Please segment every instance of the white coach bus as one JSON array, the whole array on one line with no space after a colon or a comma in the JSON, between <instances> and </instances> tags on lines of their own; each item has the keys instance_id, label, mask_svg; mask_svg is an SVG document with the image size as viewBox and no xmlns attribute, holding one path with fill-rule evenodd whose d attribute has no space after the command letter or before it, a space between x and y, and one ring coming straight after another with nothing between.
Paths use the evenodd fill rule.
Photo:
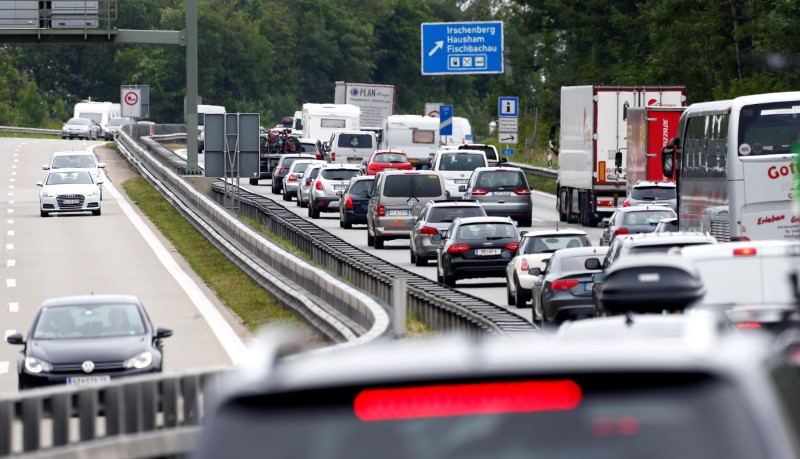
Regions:
<instances>
[{"instance_id":1,"label":"white coach bus","mask_svg":"<svg viewBox=\"0 0 800 459\"><path fill-rule=\"evenodd\" d=\"M793 209L793 188L800 149L800 92L785 92L745 96L729 100L691 104L681 116L678 134L663 151L662 160L668 177L675 177L678 188L678 216L680 230L708 232L720 241L741 240L800 240L800 218Z\"/></svg>"}]
</instances>

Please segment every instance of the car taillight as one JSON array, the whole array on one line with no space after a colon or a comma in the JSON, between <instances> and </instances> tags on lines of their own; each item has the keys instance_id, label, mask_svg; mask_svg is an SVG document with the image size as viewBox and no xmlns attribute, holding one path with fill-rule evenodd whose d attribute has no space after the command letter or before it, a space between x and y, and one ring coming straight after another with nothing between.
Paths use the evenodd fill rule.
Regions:
<instances>
[{"instance_id":1,"label":"car taillight","mask_svg":"<svg viewBox=\"0 0 800 459\"><path fill-rule=\"evenodd\" d=\"M348 194L346 197L345 202L345 207L348 209L353 209L353 201L351 195Z\"/></svg>"},{"instance_id":2,"label":"car taillight","mask_svg":"<svg viewBox=\"0 0 800 459\"><path fill-rule=\"evenodd\" d=\"M518 249L519 243L517 242L514 242L507 244L506 247L508 250L516 251Z\"/></svg>"},{"instance_id":3,"label":"car taillight","mask_svg":"<svg viewBox=\"0 0 800 459\"><path fill-rule=\"evenodd\" d=\"M472 195L476 195L480 196L489 194L488 193L488 190L481 188L473 188L472 192L471 190Z\"/></svg>"},{"instance_id":4,"label":"car taillight","mask_svg":"<svg viewBox=\"0 0 800 459\"><path fill-rule=\"evenodd\" d=\"M470 246L467 244L453 244L448 248L448 252L451 253L461 253L466 251L470 249Z\"/></svg>"},{"instance_id":5,"label":"car taillight","mask_svg":"<svg viewBox=\"0 0 800 459\"><path fill-rule=\"evenodd\" d=\"M290 174L287 178L287 181L292 182L296 182L297 180L296 176L294 174Z\"/></svg>"},{"instance_id":6,"label":"car taillight","mask_svg":"<svg viewBox=\"0 0 800 459\"><path fill-rule=\"evenodd\" d=\"M438 234L438 230L436 228L424 226L420 229L420 234L423 235L430 235L428 236L436 235Z\"/></svg>"},{"instance_id":7,"label":"car taillight","mask_svg":"<svg viewBox=\"0 0 800 459\"><path fill-rule=\"evenodd\" d=\"M335 161L336 157L336 153L335 152L331 152L331 160L332 162Z\"/></svg>"},{"instance_id":8,"label":"car taillight","mask_svg":"<svg viewBox=\"0 0 800 459\"><path fill-rule=\"evenodd\" d=\"M609 200L598 200L596 204L600 207L604 206L607 207L612 207L613 205L613 201Z\"/></svg>"},{"instance_id":9,"label":"car taillight","mask_svg":"<svg viewBox=\"0 0 800 459\"><path fill-rule=\"evenodd\" d=\"M754 248L736 248L738 249L734 249L733 254L735 256L754 256L757 254L757 250Z\"/></svg>"},{"instance_id":10,"label":"car taillight","mask_svg":"<svg viewBox=\"0 0 800 459\"><path fill-rule=\"evenodd\" d=\"M743 236L741 237L731 237L730 240L732 242L748 242L751 240L747 237Z\"/></svg>"},{"instance_id":11,"label":"car taillight","mask_svg":"<svg viewBox=\"0 0 800 459\"><path fill-rule=\"evenodd\" d=\"M554 281L551 285L551 290L568 290L576 286L580 282L576 279L561 279Z\"/></svg>"},{"instance_id":12,"label":"car taillight","mask_svg":"<svg viewBox=\"0 0 800 459\"><path fill-rule=\"evenodd\" d=\"M318 161L319 160L323 159L323 155L320 153L316 153L315 157Z\"/></svg>"},{"instance_id":13,"label":"car taillight","mask_svg":"<svg viewBox=\"0 0 800 459\"><path fill-rule=\"evenodd\" d=\"M315 184L315 189L319 191L322 191L322 182L318 180L317 180Z\"/></svg>"},{"instance_id":14,"label":"car taillight","mask_svg":"<svg viewBox=\"0 0 800 459\"><path fill-rule=\"evenodd\" d=\"M378 205L376 211L377 209L377 215L380 217L382 217L386 215L385 206L383 205Z\"/></svg>"},{"instance_id":15,"label":"car taillight","mask_svg":"<svg viewBox=\"0 0 800 459\"><path fill-rule=\"evenodd\" d=\"M628 207L630 206L630 202L627 200L625 200L622 205L624 207Z\"/></svg>"},{"instance_id":16,"label":"car taillight","mask_svg":"<svg viewBox=\"0 0 800 459\"><path fill-rule=\"evenodd\" d=\"M531 193L530 189L525 188L521 188L514 191L514 193L518 195L531 195Z\"/></svg>"},{"instance_id":17,"label":"car taillight","mask_svg":"<svg viewBox=\"0 0 800 459\"><path fill-rule=\"evenodd\" d=\"M756 322L750 322L746 323L737 323L736 326L737 328L756 329L761 328L761 324Z\"/></svg>"},{"instance_id":18,"label":"car taillight","mask_svg":"<svg viewBox=\"0 0 800 459\"><path fill-rule=\"evenodd\" d=\"M520 265L520 270L524 272L525 272L529 271L530 267L530 266L527 259L523 258Z\"/></svg>"},{"instance_id":19,"label":"car taillight","mask_svg":"<svg viewBox=\"0 0 800 459\"><path fill-rule=\"evenodd\" d=\"M278 175L284 174L288 172L288 169L286 168L279 168L277 172Z\"/></svg>"},{"instance_id":20,"label":"car taillight","mask_svg":"<svg viewBox=\"0 0 800 459\"><path fill-rule=\"evenodd\" d=\"M614 235L624 235L629 234L629 232L628 228L624 227L621 227L614 231Z\"/></svg>"}]
</instances>

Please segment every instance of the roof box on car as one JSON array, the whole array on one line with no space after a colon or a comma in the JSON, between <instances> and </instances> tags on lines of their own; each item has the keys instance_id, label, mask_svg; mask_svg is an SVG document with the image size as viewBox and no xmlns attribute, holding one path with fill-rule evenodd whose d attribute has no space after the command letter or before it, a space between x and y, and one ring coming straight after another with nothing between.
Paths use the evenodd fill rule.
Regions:
<instances>
[{"instance_id":1,"label":"roof box on car","mask_svg":"<svg viewBox=\"0 0 800 459\"><path fill-rule=\"evenodd\" d=\"M637 313L660 313L664 311L682 310L701 299L705 293L704 285L698 273L691 263L678 257L650 256L641 256L623 258L608 268L601 289L597 295L597 304L599 309L612 314Z\"/></svg>"}]
</instances>

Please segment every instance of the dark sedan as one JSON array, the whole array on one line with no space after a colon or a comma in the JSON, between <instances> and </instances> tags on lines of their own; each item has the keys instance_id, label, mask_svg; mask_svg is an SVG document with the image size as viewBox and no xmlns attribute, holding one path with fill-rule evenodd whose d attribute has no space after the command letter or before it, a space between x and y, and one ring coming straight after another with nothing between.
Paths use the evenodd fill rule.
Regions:
<instances>
[{"instance_id":1,"label":"dark sedan","mask_svg":"<svg viewBox=\"0 0 800 459\"><path fill-rule=\"evenodd\" d=\"M339 200L340 227L347 229L351 229L353 224L367 224L367 213L369 201L369 193L372 188L375 178L374 176L357 176L352 178L342 196Z\"/></svg>"},{"instance_id":2,"label":"dark sedan","mask_svg":"<svg viewBox=\"0 0 800 459\"><path fill-rule=\"evenodd\" d=\"M593 274L601 272L603 263L609 248L605 247L581 247L561 249L553 253L547 264L546 269L534 284L533 291L533 322L539 322L560 323L568 319L575 319L592 317L595 313L594 302L592 292Z\"/></svg>"},{"instance_id":3,"label":"dark sedan","mask_svg":"<svg viewBox=\"0 0 800 459\"><path fill-rule=\"evenodd\" d=\"M507 264L514 256L519 245L521 236L514 222L508 217L470 217L455 219L443 236L444 242L437 250L437 281L453 288L457 279L495 277L504 277Z\"/></svg>"},{"instance_id":4,"label":"dark sedan","mask_svg":"<svg viewBox=\"0 0 800 459\"><path fill-rule=\"evenodd\" d=\"M26 342L20 333L10 334L6 339L9 344L23 345L18 361L19 389L52 385L87 385L107 383L114 378L162 371L162 340L172 335L172 330L160 327L154 330L143 306L137 297L129 295L84 295L49 299L44 302L35 316Z\"/></svg>"}]
</instances>

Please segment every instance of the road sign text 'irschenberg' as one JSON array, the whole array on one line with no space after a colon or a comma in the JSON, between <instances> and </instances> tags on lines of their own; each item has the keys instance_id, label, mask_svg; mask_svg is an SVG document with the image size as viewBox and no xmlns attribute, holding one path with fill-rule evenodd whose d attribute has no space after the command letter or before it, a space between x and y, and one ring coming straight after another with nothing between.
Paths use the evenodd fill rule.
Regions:
<instances>
[{"instance_id":1,"label":"road sign text 'irschenberg'","mask_svg":"<svg viewBox=\"0 0 800 459\"><path fill-rule=\"evenodd\" d=\"M422 75L503 73L503 25L502 21L484 22L438 23L422 23L421 28L421 49Z\"/></svg>"}]
</instances>

